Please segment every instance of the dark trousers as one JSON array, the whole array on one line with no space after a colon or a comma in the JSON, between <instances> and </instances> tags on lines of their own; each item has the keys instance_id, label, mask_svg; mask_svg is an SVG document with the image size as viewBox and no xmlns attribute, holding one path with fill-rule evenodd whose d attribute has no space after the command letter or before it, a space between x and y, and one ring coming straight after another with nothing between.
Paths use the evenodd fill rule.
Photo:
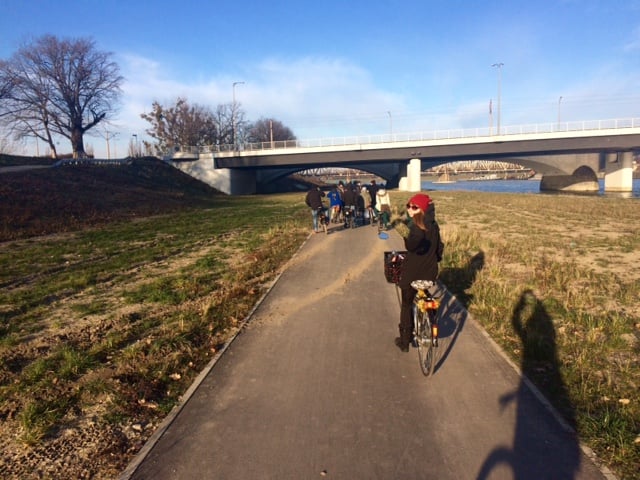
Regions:
<instances>
[{"instance_id":1,"label":"dark trousers","mask_svg":"<svg viewBox=\"0 0 640 480\"><path fill-rule=\"evenodd\" d=\"M412 316L413 302L416 292L417 291L410 287L401 289L401 307L399 328L399 332L402 346L407 346L411 343L413 335L413 320Z\"/></svg>"}]
</instances>

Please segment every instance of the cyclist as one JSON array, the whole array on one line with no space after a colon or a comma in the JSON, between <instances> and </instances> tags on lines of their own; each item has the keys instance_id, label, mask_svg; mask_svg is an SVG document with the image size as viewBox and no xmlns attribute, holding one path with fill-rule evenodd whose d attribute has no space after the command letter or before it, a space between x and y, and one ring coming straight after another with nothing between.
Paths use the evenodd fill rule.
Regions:
<instances>
[{"instance_id":1,"label":"cyclist","mask_svg":"<svg viewBox=\"0 0 640 480\"><path fill-rule=\"evenodd\" d=\"M357 193L355 190L355 185L351 184L347 184L345 187L345 190L343 194L343 215L345 223L343 228L348 228L350 225L347 224L347 211L349 211L351 216L355 216L355 212L357 201Z\"/></svg>"},{"instance_id":2,"label":"cyclist","mask_svg":"<svg viewBox=\"0 0 640 480\"><path fill-rule=\"evenodd\" d=\"M330 204L330 223L338 223L341 209L342 201L340 194L337 188L333 187L327 196L329 200Z\"/></svg>"},{"instance_id":3,"label":"cyclist","mask_svg":"<svg viewBox=\"0 0 640 480\"><path fill-rule=\"evenodd\" d=\"M325 193L317 186L312 186L306 195L305 202L307 206L311 208L313 228L314 232L317 233L319 232L318 227L318 209L323 207L322 198L325 197Z\"/></svg>"},{"instance_id":4,"label":"cyclist","mask_svg":"<svg viewBox=\"0 0 640 480\"><path fill-rule=\"evenodd\" d=\"M375 179L372 179L370 184L364 187L368 193L369 199L366 203L367 207L370 212L374 214L374 217L370 219L371 223L377 220L377 216L378 210L376 207L377 197L377 192L379 187L376 183Z\"/></svg>"},{"instance_id":5,"label":"cyclist","mask_svg":"<svg viewBox=\"0 0 640 480\"><path fill-rule=\"evenodd\" d=\"M356 194L356 217L359 225L363 225L364 223L365 208L368 204L366 196L368 196L366 187L361 186L359 183L354 186Z\"/></svg>"},{"instance_id":6,"label":"cyclist","mask_svg":"<svg viewBox=\"0 0 640 480\"><path fill-rule=\"evenodd\" d=\"M389 228L390 219L391 215L391 203L389 195L385 188L381 186L377 191L376 196L376 209L379 215L379 220L382 224L385 229Z\"/></svg>"},{"instance_id":7,"label":"cyclist","mask_svg":"<svg viewBox=\"0 0 640 480\"><path fill-rule=\"evenodd\" d=\"M401 292L401 308L399 328L400 336L395 339L395 345L403 352L408 352L412 337L413 326L412 313L412 304L416 292L411 286L411 282L415 280L431 280L435 281L438 275L438 264L441 246L439 227L435 219L435 212L431 198L424 194L416 194L406 204L409 228L408 236L404 240L407 254L403 264L399 285Z\"/></svg>"}]
</instances>

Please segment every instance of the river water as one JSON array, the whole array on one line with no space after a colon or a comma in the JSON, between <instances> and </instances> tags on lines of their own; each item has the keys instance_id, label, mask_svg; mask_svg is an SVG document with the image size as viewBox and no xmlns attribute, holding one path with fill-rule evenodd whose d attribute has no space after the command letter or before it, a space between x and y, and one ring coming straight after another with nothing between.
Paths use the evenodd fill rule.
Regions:
<instances>
[{"instance_id":1,"label":"river water","mask_svg":"<svg viewBox=\"0 0 640 480\"><path fill-rule=\"evenodd\" d=\"M435 190L450 191L461 190L491 192L502 193L531 193L554 194L549 192L540 192L540 180L479 180L477 181L458 181L451 183L435 183L431 181L423 181L421 184L422 190ZM604 181L600 179L600 191L596 194L603 196L640 198L640 179L634 179L632 192L628 193L604 193Z\"/></svg>"}]
</instances>

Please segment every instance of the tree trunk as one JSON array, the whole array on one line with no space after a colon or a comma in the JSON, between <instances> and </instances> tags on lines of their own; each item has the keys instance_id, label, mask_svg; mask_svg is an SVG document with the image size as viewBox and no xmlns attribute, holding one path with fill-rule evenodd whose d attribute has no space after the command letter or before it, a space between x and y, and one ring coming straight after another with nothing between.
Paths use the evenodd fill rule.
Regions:
<instances>
[{"instance_id":1,"label":"tree trunk","mask_svg":"<svg viewBox=\"0 0 640 480\"><path fill-rule=\"evenodd\" d=\"M82 128L75 126L72 131L71 136L71 141L73 153L73 158L76 159L81 158L85 158L86 154L84 150L83 137L83 132Z\"/></svg>"}]
</instances>

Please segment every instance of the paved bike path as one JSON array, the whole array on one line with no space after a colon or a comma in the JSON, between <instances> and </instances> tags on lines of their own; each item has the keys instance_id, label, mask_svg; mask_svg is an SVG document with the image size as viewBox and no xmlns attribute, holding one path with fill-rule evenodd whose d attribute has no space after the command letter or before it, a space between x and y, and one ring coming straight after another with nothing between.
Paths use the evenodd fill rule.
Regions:
<instances>
[{"instance_id":1,"label":"paved bike path","mask_svg":"<svg viewBox=\"0 0 640 480\"><path fill-rule=\"evenodd\" d=\"M457 303L447 296L441 329L440 360L434 376L426 379L420 371L415 348L404 354L394 346L399 314L398 298L394 286L384 282L383 251L402 248L402 239L393 232L388 240L379 239L374 228L366 226L350 230L333 229L329 235L312 235L292 260L245 327L198 385L181 410L131 464L121 478L146 479L358 479L597 479L606 478L584 453L574 436L557 421L485 334Z\"/></svg>"}]
</instances>

